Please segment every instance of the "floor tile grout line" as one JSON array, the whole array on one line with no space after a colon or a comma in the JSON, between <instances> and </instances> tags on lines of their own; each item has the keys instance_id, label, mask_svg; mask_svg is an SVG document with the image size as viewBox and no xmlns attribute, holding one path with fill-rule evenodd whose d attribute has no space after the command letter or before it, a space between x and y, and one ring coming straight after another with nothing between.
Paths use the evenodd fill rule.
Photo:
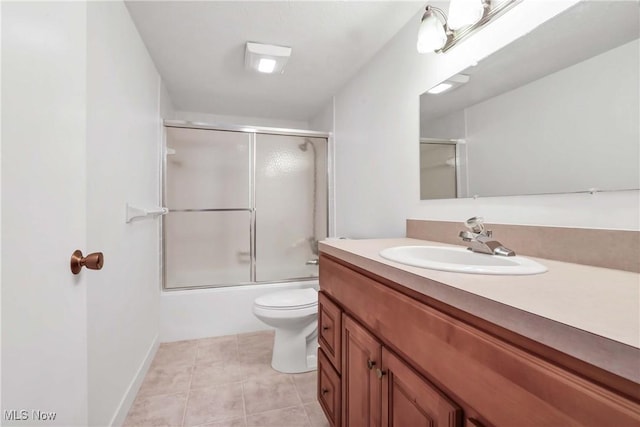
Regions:
<instances>
[{"instance_id":1,"label":"floor tile grout line","mask_svg":"<svg viewBox=\"0 0 640 427\"><path fill-rule=\"evenodd\" d=\"M264 411L262 411L252 414L247 415L247 417L252 416L252 417L255 416L263 414L268 412L279 411L287 410L289 409L302 407L305 405L301 405L297 404L297 405L288 406L280 408L269 409Z\"/></svg>"},{"instance_id":2,"label":"floor tile grout line","mask_svg":"<svg viewBox=\"0 0 640 427\"><path fill-rule=\"evenodd\" d=\"M236 417L232 417L214 420L205 421L205 422L189 427L199 427L211 425L213 423L225 423L223 422L235 420L242 417L234 416Z\"/></svg>"},{"instance_id":3,"label":"floor tile grout line","mask_svg":"<svg viewBox=\"0 0 640 427\"><path fill-rule=\"evenodd\" d=\"M243 414L245 422L246 425L247 423L247 419L248 415L247 414L246 404L245 393L244 382L245 381L241 382L242 396L243 410Z\"/></svg>"},{"instance_id":4,"label":"floor tile grout line","mask_svg":"<svg viewBox=\"0 0 640 427\"><path fill-rule=\"evenodd\" d=\"M294 378L292 376L292 380L294 384L294 387L297 393L300 404L305 415L307 419L308 425L311 426L311 420L305 406L305 402L303 401L302 396L298 387L298 385Z\"/></svg>"},{"instance_id":5,"label":"floor tile grout line","mask_svg":"<svg viewBox=\"0 0 640 427\"><path fill-rule=\"evenodd\" d=\"M247 421L247 414L244 383L245 379L245 373L243 370L240 374L241 380L242 397L243 409L243 414L245 426L248 424ZM237 360L241 359L240 358L240 342L239 344L240 339L239 337L240 333L235 335L236 339L236 352Z\"/></svg>"},{"instance_id":6,"label":"floor tile grout line","mask_svg":"<svg viewBox=\"0 0 640 427\"><path fill-rule=\"evenodd\" d=\"M185 426L186 416L187 411L191 392L191 387L193 380L193 376L194 376L197 357L197 353L198 347L196 344L196 353L193 360L191 368L191 373L188 386L186 399L184 408L183 413L181 425L183 427Z\"/></svg>"},{"instance_id":7,"label":"floor tile grout line","mask_svg":"<svg viewBox=\"0 0 640 427\"><path fill-rule=\"evenodd\" d=\"M290 375L291 381L293 382L294 388L296 392L298 399L301 405L304 405L304 403L297 384L295 380L291 374Z\"/></svg>"}]
</instances>

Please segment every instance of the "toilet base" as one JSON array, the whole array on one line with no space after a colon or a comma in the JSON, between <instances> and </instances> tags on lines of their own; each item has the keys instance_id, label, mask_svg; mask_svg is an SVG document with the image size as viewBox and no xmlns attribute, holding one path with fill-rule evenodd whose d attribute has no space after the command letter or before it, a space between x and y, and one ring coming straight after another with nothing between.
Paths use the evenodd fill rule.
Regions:
<instances>
[{"instance_id":1,"label":"toilet base","mask_svg":"<svg viewBox=\"0 0 640 427\"><path fill-rule=\"evenodd\" d=\"M283 373L301 373L317 370L317 363L316 354L318 346L317 341L317 334L312 332L317 326L317 322L314 322L302 331L280 328L276 329L273 350L271 367L276 370Z\"/></svg>"}]
</instances>

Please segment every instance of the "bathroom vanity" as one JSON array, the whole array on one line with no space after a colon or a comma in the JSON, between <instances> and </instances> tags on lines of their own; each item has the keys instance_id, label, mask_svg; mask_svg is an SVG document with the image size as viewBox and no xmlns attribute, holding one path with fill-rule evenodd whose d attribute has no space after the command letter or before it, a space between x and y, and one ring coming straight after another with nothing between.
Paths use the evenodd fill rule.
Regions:
<instances>
[{"instance_id":1,"label":"bathroom vanity","mask_svg":"<svg viewBox=\"0 0 640 427\"><path fill-rule=\"evenodd\" d=\"M550 269L546 274L527 276L495 276L460 274L410 267L380 258L379 251L392 246L418 244L443 245L414 239L329 240L321 244L319 310L318 399L332 426L574 426L640 426L640 326L638 322L638 274L540 259Z\"/></svg>"}]
</instances>

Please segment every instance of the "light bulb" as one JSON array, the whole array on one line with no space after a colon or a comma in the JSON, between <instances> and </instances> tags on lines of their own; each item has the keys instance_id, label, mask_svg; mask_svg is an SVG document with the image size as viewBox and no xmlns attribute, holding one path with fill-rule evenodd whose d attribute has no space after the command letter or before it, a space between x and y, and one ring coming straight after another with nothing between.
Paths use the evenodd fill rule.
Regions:
<instances>
[{"instance_id":1,"label":"light bulb","mask_svg":"<svg viewBox=\"0 0 640 427\"><path fill-rule=\"evenodd\" d=\"M258 65L258 71L264 73L273 73L275 69L276 63L277 62L273 59L267 58L261 58Z\"/></svg>"},{"instance_id":2,"label":"light bulb","mask_svg":"<svg viewBox=\"0 0 640 427\"><path fill-rule=\"evenodd\" d=\"M480 20L484 14L484 6L482 0L450 0L448 19L447 23L450 29L457 30L474 24Z\"/></svg>"},{"instance_id":3,"label":"light bulb","mask_svg":"<svg viewBox=\"0 0 640 427\"><path fill-rule=\"evenodd\" d=\"M432 10L431 11L428 7L419 28L417 46L418 53L428 53L440 49L445 45L447 38L443 25Z\"/></svg>"}]
</instances>

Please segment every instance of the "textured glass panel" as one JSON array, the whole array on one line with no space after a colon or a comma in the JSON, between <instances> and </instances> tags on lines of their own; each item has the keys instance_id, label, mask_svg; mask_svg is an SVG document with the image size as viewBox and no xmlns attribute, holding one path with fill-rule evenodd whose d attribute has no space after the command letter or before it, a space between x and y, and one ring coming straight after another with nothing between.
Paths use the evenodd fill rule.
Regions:
<instances>
[{"instance_id":1,"label":"textured glass panel","mask_svg":"<svg viewBox=\"0 0 640 427\"><path fill-rule=\"evenodd\" d=\"M250 212L171 212L164 217L165 243L165 287L170 288L232 285L250 281Z\"/></svg>"},{"instance_id":2,"label":"textured glass panel","mask_svg":"<svg viewBox=\"0 0 640 427\"><path fill-rule=\"evenodd\" d=\"M420 143L420 191L422 200L429 199L456 198L456 146L452 144Z\"/></svg>"},{"instance_id":3,"label":"textured glass panel","mask_svg":"<svg viewBox=\"0 0 640 427\"><path fill-rule=\"evenodd\" d=\"M317 241L325 238L327 233L327 139L272 135L257 135L256 144L256 281L282 280L307 277L317 277L319 267L305 263L318 259Z\"/></svg>"},{"instance_id":4,"label":"textured glass panel","mask_svg":"<svg viewBox=\"0 0 640 427\"><path fill-rule=\"evenodd\" d=\"M250 165L250 135L245 133L181 128L167 128L167 148L176 152L167 155L166 170L166 202L169 209L249 208Z\"/></svg>"}]
</instances>

